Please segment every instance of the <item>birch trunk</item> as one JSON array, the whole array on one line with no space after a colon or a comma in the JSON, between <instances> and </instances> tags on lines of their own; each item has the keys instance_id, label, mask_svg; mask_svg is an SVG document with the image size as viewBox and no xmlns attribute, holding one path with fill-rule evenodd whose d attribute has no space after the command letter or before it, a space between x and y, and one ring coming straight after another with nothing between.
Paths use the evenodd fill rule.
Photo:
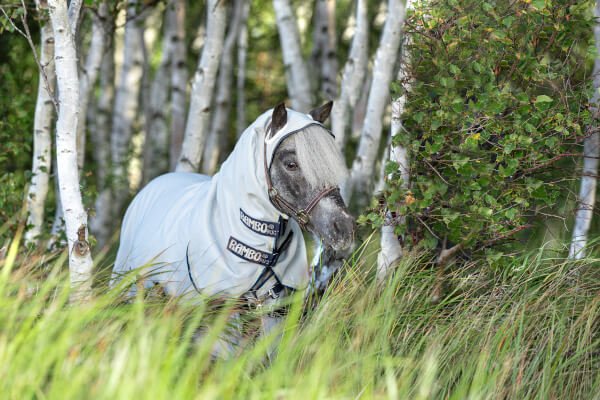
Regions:
<instances>
[{"instance_id":1,"label":"birch trunk","mask_svg":"<svg viewBox=\"0 0 600 400\"><path fill-rule=\"evenodd\" d=\"M273 0L282 52L286 78L286 82L292 108L298 111L307 112L311 109L312 103L312 99L309 75L307 66L301 51L299 30L289 0Z\"/></svg>"},{"instance_id":2,"label":"birch trunk","mask_svg":"<svg viewBox=\"0 0 600 400\"><path fill-rule=\"evenodd\" d=\"M149 100L149 111L146 116L147 121L146 138L144 149L143 169L144 173L143 184L148 182L155 177L168 171L169 161L169 139L167 122L169 85L169 74L173 52L173 40L169 39L175 35L167 10L164 23L161 62L156 72L150 89Z\"/></svg>"},{"instance_id":3,"label":"birch trunk","mask_svg":"<svg viewBox=\"0 0 600 400\"><path fill-rule=\"evenodd\" d=\"M111 123L115 89L114 82L115 74L114 45L106 47L102 60L100 74L100 96L97 103L96 112L96 119L92 121L91 138L94 148L93 156L95 157L98 195L94 204L95 214L90 220L90 229L101 247L109 241L111 222L110 208L111 192L107 180L110 162L110 139ZM114 29L114 23L113 19L107 19L106 32L112 33Z\"/></svg>"},{"instance_id":4,"label":"birch trunk","mask_svg":"<svg viewBox=\"0 0 600 400\"><path fill-rule=\"evenodd\" d=\"M242 19L243 23L240 26L237 45L237 68L236 97L236 136L239 138L247 126L245 107L246 107L245 90L246 64L248 41L248 32L247 23L250 7L250 1L244 1L242 8Z\"/></svg>"},{"instance_id":5,"label":"birch trunk","mask_svg":"<svg viewBox=\"0 0 600 400\"><path fill-rule=\"evenodd\" d=\"M400 240L394 231L396 225L405 225L406 221L405 216L397 216L388 211L385 218L381 231L381 249L378 255L378 265L377 276L379 281L382 281L388 274L393 264L401 258L403 253L403 248ZM407 96L403 95L392 102L391 137L392 141L389 152L389 160L398 164L398 168L402 181L401 188L408 188L410 177L408 150L400 145L394 145L393 139L402 132L403 128L401 120Z\"/></svg>"},{"instance_id":6,"label":"birch trunk","mask_svg":"<svg viewBox=\"0 0 600 400\"><path fill-rule=\"evenodd\" d=\"M391 212L387 211L381 231L381 237L380 241L381 249L378 255L378 264L377 277L378 281L383 282L388 275L393 266L403 255L403 238L396 235L394 231L396 226L404 226L406 223L406 216L395 215ZM410 160L407 148L399 144L394 144L394 138L400 134L404 134L405 128L403 127L401 118L405 108L406 100L406 94L410 89L410 84L407 84L404 88L402 95L392 102L391 123L391 131L389 149L389 160L397 164L402 182L400 187L404 189L408 188L410 184ZM400 56L400 64L397 79L401 84L407 82L407 67L409 64L409 56L407 52L407 46L410 40L404 32ZM411 8L411 0L407 0L405 4L406 9ZM382 167L385 171L387 157L382 160ZM389 174L388 179L392 179L392 174Z\"/></svg>"},{"instance_id":7,"label":"birch trunk","mask_svg":"<svg viewBox=\"0 0 600 400\"><path fill-rule=\"evenodd\" d=\"M47 197L52 156L52 142L51 138L52 120L54 111L52 94L47 91L42 74L46 75L51 90L54 90L55 83L54 54L54 36L51 22L47 21L41 28L41 47L40 62L43 68L40 73L36 106L34 120L34 133L32 175L27 197L27 208L29 213L27 223L31 227L25 234L25 242L29 244L37 244L43 229L45 201Z\"/></svg>"},{"instance_id":8,"label":"birch trunk","mask_svg":"<svg viewBox=\"0 0 600 400\"><path fill-rule=\"evenodd\" d=\"M352 168L349 181L345 185L345 199L349 200L353 192L357 194L355 203L362 208L366 205L371 194L373 183L374 167L381 138L383 116L389 95L391 82L398 51L400 45L401 33L405 15L405 8L402 0L389 0L387 17L379 47L377 51L373 69L373 75L364 123L356 156Z\"/></svg>"},{"instance_id":9,"label":"birch trunk","mask_svg":"<svg viewBox=\"0 0 600 400\"><path fill-rule=\"evenodd\" d=\"M127 168L128 155L134 126L139 106L139 100L143 70L143 22L140 18L136 18L136 11L135 2L128 1L127 17L128 21L125 26L123 53L123 62L118 80L114 104L111 137L111 153L114 190L110 204L112 216L119 215L129 195Z\"/></svg>"},{"instance_id":10,"label":"birch trunk","mask_svg":"<svg viewBox=\"0 0 600 400\"><path fill-rule=\"evenodd\" d=\"M54 28L55 46L55 64L58 90L59 112L56 133L58 178L60 194L63 205L68 243L71 285L74 291L72 299L83 299L88 297L91 287L91 277L93 264L87 240L87 213L83 206L79 183L79 176L77 166L77 148L76 137L78 118L79 92L79 85L77 71L77 58L74 38L72 33L67 10L66 0L49 0L50 17Z\"/></svg>"},{"instance_id":11,"label":"birch trunk","mask_svg":"<svg viewBox=\"0 0 600 400\"><path fill-rule=\"evenodd\" d=\"M218 0L208 0L207 5L207 25L206 38L197 70L196 70L192 87L191 100L186 126L185 135L176 171L181 172L194 172L198 171L210 122L210 114L216 77L224 41L226 21L226 3Z\"/></svg>"},{"instance_id":12,"label":"birch trunk","mask_svg":"<svg viewBox=\"0 0 600 400\"><path fill-rule=\"evenodd\" d=\"M174 170L179 159L184 138L187 104L187 93L188 75L186 67L185 24L185 0L173 0L172 4L168 5L167 12L168 24L174 27L168 40L172 41L173 50L171 64L171 133L169 158L170 158L169 170Z\"/></svg>"},{"instance_id":13,"label":"birch trunk","mask_svg":"<svg viewBox=\"0 0 600 400\"><path fill-rule=\"evenodd\" d=\"M337 42L335 24L335 14L336 0L317 0L314 22L313 49L313 53L311 59L312 66L318 69L320 77L320 90L324 97L328 99L334 99L337 94L337 81L338 65L336 55Z\"/></svg>"},{"instance_id":14,"label":"birch trunk","mask_svg":"<svg viewBox=\"0 0 600 400\"><path fill-rule=\"evenodd\" d=\"M236 0L232 12L231 21L227 35L225 40L221 57L218 79L217 91L214 112L210 130L204 152L203 159L202 173L209 175L213 175L216 170L221 154L227 142L226 140L229 127L229 119L231 107L233 78L233 60L234 50L239 28L242 21L242 8L246 0Z\"/></svg>"},{"instance_id":15,"label":"birch trunk","mask_svg":"<svg viewBox=\"0 0 600 400\"><path fill-rule=\"evenodd\" d=\"M340 90L340 95L334 102L331 115L332 131L334 133L338 147L343 151L347 142L346 135L347 126L350 118L350 110L356 106L366 74L368 63L368 25L366 0L358 0L356 11L356 24L355 31L348 58L344 66Z\"/></svg>"},{"instance_id":16,"label":"birch trunk","mask_svg":"<svg viewBox=\"0 0 600 400\"><path fill-rule=\"evenodd\" d=\"M577 260L585 257L588 233L592 218L595 202L596 186L598 171L598 158L600 155L600 140L598 129L594 129L592 134L585 138L584 143L584 152L583 169L578 200L579 202L575 220L569 254L569 258ZM593 80L594 94L591 102L595 108L596 114L599 106L600 74L600 56L596 55L593 73ZM594 10L594 17L596 17L596 22L594 26L594 33L596 49L600 52L600 24L597 19L600 18L600 3L595 5Z\"/></svg>"},{"instance_id":17,"label":"birch trunk","mask_svg":"<svg viewBox=\"0 0 600 400\"><path fill-rule=\"evenodd\" d=\"M91 39L89 51L87 55L85 64L80 75L80 90L79 119L77 130L78 166L80 171L84 169L85 155L86 131L86 126L88 106L98 74L102 60L105 44L106 32L104 31L103 20L108 14L108 6L105 0L98 5L98 14L93 16Z\"/></svg>"}]
</instances>

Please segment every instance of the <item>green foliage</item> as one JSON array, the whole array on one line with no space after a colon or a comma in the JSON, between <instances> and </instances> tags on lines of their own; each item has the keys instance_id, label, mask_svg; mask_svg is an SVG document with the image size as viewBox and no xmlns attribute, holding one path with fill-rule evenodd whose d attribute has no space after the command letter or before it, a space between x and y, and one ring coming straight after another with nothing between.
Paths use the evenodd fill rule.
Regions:
<instances>
[{"instance_id":1,"label":"green foliage","mask_svg":"<svg viewBox=\"0 0 600 400\"><path fill-rule=\"evenodd\" d=\"M498 249L515 250L518 246L508 246L508 241L532 225L535 217L545 213L551 214L558 200L567 198L575 165L571 155L582 152L579 147L592 118L587 102L590 97L590 60L594 54L592 32L592 2L548 1L499 1L494 3L466 0L436 0L420 3L412 14L407 28L411 41L408 47L411 86L403 119L407 134L396 136L396 143L409 148L411 161L411 189L400 189L399 178L394 178L386 195L392 209L409 217L410 240L426 248L436 248L445 237L452 244L463 243L474 255L485 256L496 264L504 260L496 257ZM405 227L397 227L400 234Z\"/></svg>"},{"instance_id":2,"label":"green foliage","mask_svg":"<svg viewBox=\"0 0 600 400\"><path fill-rule=\"evenodd\" d=\"M567 284L562 263L539 259L538 255L513 260L512 273L487 274L476 268L455 272L453 294L436 305L428 301L435 274L415 259L405 259L385 286L375 284L369 259L361 255L316 307L304 308L300 296L295 297L286 320L278 356L269 362L264 351L274 337L260 340L240 355L227 360L211 360L209 353L219 333L226 327L226 313L217 313L209 304L172 304L139 296L130 304L119 304L116 296L102 288L89 303L68 305L69 290L68 277L60 272L67 256L64 251L58 259L44 259L42 270L32 256L17 259L18 269L12 274L0 274L0 391L6 399L40 398L51 399L128 399L283 398L287 399L354 398L517 398L593 398L600 388L598 343L598 305L600 290L593 267L574 285ZM197 327L209 334L196 336Z\"/></svg>"},{"instance_id":3,"label":"green foliage","mask_svg":"<svg viewBox=\"0 0 600 400\"><path fill-rule=\"evenodd\" d=\"M25 39L15 32L11 33L4 32L0 36L0 86L1 90L0 101L0 226L7 222L11 229L3 231L0 237L0 247L13 235L16 228L15 218L20 212L24 197L24 188L30 177L32 155L33 125L34 112L37 94L38 76L38 69L30 49ZM30 23L30 28L35 41L39 42L39 37L37 24Z\"/></svg>"}]
</instances>

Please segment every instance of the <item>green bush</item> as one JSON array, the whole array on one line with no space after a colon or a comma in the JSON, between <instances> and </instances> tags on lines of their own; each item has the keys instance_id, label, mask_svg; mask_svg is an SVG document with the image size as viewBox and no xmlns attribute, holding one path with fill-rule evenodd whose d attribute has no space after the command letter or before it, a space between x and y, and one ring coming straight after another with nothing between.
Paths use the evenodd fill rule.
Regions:
<instances>
[{"instance_id":1,"label":"green bush","mask_svg":"<svg viewBox=\"0 0 600 400\"><path fill-rule=\"evenodd\" d=\"M501 252L518 250L513 239L533 225L535 217L552 213L558 200L564 201L572 190L573 172L580 159L577 155L592 118L587 102L591 95L589 74L594 56L592 2L546 1L499 1L494 3L469 0L441 0L419 3L407 23L410 85L404 117L405 133L396 137L396 143L408 147L411 159L411 184L409 189L401 189L399 175L392 179L385 195L392 210L409 217L407 227L397 226L398 234L409 232L407 244L435 248L446 238L449 245L462 243L474 255L498 262ZM391 163L387 171L397 170L397 166Z\"/></svg>"}]
</instances>

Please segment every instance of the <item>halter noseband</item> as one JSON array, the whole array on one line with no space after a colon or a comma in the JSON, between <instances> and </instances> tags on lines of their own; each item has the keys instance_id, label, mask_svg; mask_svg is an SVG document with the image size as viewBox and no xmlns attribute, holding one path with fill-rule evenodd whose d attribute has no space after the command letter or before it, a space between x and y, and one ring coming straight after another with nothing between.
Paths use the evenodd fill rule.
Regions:
<instances>
[{"instance_id":1,"label":"halter noseband","mask_svg":"<svg viewBox=\"0 0 600 400\"><path fill-rule=\"evenodd\" d=\"M289 202L282 197L277 190L272 185L268 166L267 165L267 138L271 129L271 123L269 123L266 130L264 144L264 167L268 192L269 197L273 204L283 209L287 209L292 214L296 217L303 230L309 222L310 218L309 214L322 198L329 193L337 189L337 187L332 186L324 189L316 195L308 205L302 209L298 210Z\"/></svg>"}]
</instances>

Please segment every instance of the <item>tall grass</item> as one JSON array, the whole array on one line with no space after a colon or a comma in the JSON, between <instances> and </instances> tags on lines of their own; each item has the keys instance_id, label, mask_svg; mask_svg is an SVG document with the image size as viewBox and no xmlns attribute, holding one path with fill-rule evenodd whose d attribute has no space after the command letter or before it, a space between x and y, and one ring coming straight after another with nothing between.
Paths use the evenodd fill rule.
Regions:
<instances>
[{"instance_id":1,"label":"tall grass","mask_svg":"<svg viewBox=\"0 0 600 400\"><path fill-rule=\"evenodd\" d=\"M513 268L499 273L472 265L454 271L448 279L448 295L438 304L429 301L435 275L418 256L405 259L384 286L375 284L372 257L362 253L317 304L307 307L301 296L294 297L284 324L277 356L269 361L265 351L274 337L262 338L240 355L228 360L214 359L209 355L219 333L227 326L227 309L219 313L209 306L151 300L141 294L128 304L119 303L118 293L100 290L89 303L70 305L68 278L64 270L65 254L45 263L33 257L18 257L13 271L0 277L0 397L8 399L120 399L335 398L516 398L597 398L600 388L599 282L592 261L576 281L568 278L567 266L559 260L544 259L541 252L513 260ZM197 336L197 327L204 327L205 335Z\"/></svg>"}]
</instances>

